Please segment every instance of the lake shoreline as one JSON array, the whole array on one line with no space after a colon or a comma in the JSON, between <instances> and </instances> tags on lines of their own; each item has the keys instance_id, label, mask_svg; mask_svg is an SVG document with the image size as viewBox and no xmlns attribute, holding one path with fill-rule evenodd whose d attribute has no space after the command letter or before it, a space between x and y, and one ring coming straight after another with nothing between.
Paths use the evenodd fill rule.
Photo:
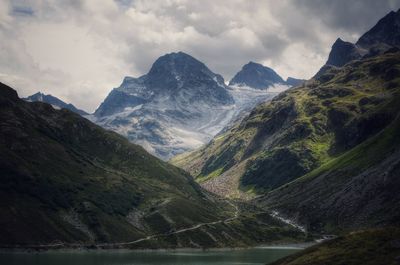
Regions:
<instances>
[{"instance_id":1,"label":"lake shoreline","mask_svg":"<svg viewBox=\"0 0 400 265\"><path fill-rule=\"evenodd\" d=\"M60 253L76 253L99 252L119 252L123 253L132 252L197 252L212 252L234 250L257 249L304 249L319 243L316 241L311 242L281 242L277 242L269 244L265 244L243 247L232 247L210 248L189 248L191 247L183 248L142 248L144 249L136 248L137 249L129 248L120 248L84 247L80 247L48 248L41 248L19 247L12 247L8 248L0 247L0 253L26 253L30 254L35 253L53 253L51 252Z\"/></svg>"}]
</instances>

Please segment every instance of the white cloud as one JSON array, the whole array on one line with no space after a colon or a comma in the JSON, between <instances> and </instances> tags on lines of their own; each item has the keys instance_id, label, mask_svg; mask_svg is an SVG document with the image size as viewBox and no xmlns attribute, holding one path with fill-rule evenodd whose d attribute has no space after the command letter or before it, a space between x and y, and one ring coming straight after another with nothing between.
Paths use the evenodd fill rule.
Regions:
<instances>
[{"instance_id":1,"label":"white cloud","mask_svg":"<svg viewBox=\"0 0 400 265\"><path fill-rule=\"evenodd\" d=\"M184 51L204 62L214 71L229 79L248 61L258 61L272 67L284 77L291 76L303 78L310 78L325 61L331 45L338 36L353 41L368 27L392 8L399 7L399 0L391 0L379 5L369 0L360 8L360 1L339 1L333 4L329 1L306 1L284 0L280 1L210 0L197 1L193 0L117 0L68 0L64 1L50 0L37 1L33 0L2 0L0 4L0 51L0 79L15 87L23 97L39 90L50 93L89 111L93 111L112 88L118 86L125 75L137 76L146 73L155 59L164 54L174 51ZM353 26L345 27L343 21L354 21Z\"/></svg>"}]
</instances>

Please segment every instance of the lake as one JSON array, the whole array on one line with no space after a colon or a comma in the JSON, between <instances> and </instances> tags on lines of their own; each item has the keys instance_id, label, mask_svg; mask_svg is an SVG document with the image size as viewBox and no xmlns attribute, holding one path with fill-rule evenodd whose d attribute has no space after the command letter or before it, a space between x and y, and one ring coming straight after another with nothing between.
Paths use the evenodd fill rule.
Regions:
<instances>
[{"instance_id":1,"label":"lake","mask_svg":"<svg viewBox=\"0 0 400 265\"><path fill-rule=\"evenodd\" d=\"M284 247L280 246L278 247L259 247L247 249L237 249L215 250L204 251L192 250L158 251L131 251L123 250L75 251L59 251L24 253L25 252L15 253L0 253L0 264L5 265L26 265L30 264L39 265L162 265L222 265L233 264L250 265L265 264L294 253L302 249L298 246L294 246Z\"/></svg>"}]
</instances>

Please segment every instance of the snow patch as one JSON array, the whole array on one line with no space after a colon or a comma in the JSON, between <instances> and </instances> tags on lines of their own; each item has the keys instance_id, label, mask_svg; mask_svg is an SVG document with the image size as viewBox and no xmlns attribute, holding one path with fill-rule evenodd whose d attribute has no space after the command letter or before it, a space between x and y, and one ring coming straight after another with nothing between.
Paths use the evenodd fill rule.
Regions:
<instances>
[{"instance_id":1,"label":"snow patch","mask_svg":"<svg viewBox=\"0 0 400 265\"><path fill-rule=\"evenodd\" d=\"M281 221L298 229L304 233L306 232L306 231L305 227L297 223L293 220L284 217L277 211L272 211L271 214L271 216Z\"/></svg>"}]
</instances>

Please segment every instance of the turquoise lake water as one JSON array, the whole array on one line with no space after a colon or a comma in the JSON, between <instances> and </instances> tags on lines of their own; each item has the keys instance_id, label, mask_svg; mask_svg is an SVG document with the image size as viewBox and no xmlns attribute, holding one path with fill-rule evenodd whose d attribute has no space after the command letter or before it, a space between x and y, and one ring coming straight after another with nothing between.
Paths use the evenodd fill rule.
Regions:
<instances>
[{"instance_id":1,"label":"turquoise lake water","mask_svg":"<svg viewBox=\"0 0 400 265\"><path fill-rule=\"evenodd\" d=\"M58 251L35 253L0 253L0 265L26 265L30 264L39 265L225 265L229 264L252 265L265 264L294 253L302 249L297 247L258 247L249 249L235 249L202 251L192 250L160 251L110 251Z\"/></svg>"}]
</instances>

